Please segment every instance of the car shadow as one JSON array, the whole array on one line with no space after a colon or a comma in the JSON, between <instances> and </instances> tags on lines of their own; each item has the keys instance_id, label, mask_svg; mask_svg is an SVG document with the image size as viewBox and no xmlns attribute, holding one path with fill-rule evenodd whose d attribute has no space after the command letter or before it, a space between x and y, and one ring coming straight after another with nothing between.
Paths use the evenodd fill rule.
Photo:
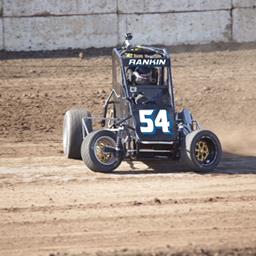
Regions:
<instances>
[{"instance_id":1,"label":"car shadow","mask_svg":"<svg viewBox=\"0 0 256 256\"><path fill-rule=\"evenodd\" d=\"M127 161L128 167L121 171L117 169L117 170L112 173L115 175L126 175L133 174L131 175L152 174L177 173L191 173L191 171L186 169L186 168L182 163L178 163L174 161L169 161L157 160L155 161L143 161L141 167L141 164L136 164L139 162L132 162ZM224 174L228 175L237 174L256 174L256 156L246 156L237 154L233 154L228 152L224 152L221 161L219 165L215 170L207 172L193 172L201 175L212 174Z\"/></svg>"}]
</instances>

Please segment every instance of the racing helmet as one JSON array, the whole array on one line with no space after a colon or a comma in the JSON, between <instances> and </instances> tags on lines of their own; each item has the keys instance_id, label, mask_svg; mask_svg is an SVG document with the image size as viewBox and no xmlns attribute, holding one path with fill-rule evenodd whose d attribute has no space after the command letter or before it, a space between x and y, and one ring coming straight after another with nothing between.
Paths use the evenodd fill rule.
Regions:
<instances>
[{"instance_id":1,"label":"racing helmet","mask_svg":"<svg viewBox=\"0 0 256 256\"><path fill-rule=\"evenodd\" d=\"M156 68L147 66L138 66L133 72L132 77L132 81L137 85L152 85L157 84L157 72Z\"/></svg>"}]
</instances>

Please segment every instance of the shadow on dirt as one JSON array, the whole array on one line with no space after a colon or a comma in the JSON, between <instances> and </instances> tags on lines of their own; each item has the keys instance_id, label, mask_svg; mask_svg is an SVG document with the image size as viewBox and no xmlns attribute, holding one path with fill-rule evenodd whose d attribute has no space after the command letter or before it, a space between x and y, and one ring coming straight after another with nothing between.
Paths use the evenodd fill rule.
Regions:
<instances>
[{"instance_id":1,"label":"shadow on dirt","mask_svg":"<svg viewBox=\"0 0 256 256\"><path fill-rule=\"evenodd\" d=\"M194 172L202 175L209 174L225 174L229 175L236 174L256 174L256 156L246 156L224 152L221 162L216 170L209 172ZM165 161L160 160L156 161L144 161L144 163L147 167L143 169L139 168L132 162L128 162L132 170L126 171L116 171L112 174L125 175L132 174L136 175L145 174L170 173L192 172L187 170L186 171L186 167L180 163L177 163L173 161Z\"/></svg>"}]
</instances>

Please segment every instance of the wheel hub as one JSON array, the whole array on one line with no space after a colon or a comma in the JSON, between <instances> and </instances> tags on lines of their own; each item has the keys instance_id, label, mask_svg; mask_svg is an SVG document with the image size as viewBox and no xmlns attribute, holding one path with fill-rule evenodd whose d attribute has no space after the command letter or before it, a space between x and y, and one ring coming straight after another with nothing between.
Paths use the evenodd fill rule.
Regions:
<instances>
[{"instance_id":1,"label":"wheel hub","mask_svg":"<svg viewBox=\"0 0 256 256\"><path fill-rule=\"evenodd\" d=\"M207 142L202 140L201 140L196 143L195 153L196 159L200 162L201 162L205 161L208 157L210 152L209 153L209 148Z\"/></svg>"},{"instance_id":2,"label":"wheel hub","mask_svg":"<svg viewBox=\"0 0 256 256\"><path fill-rule=\"evenodd\" d=\"M98 160L103 164L111 164L115 161L115 157L113 153L109 152L105 152L105 148L106 146L115 147L115 142L109 138L108 138L102 137L104 138L99 138L97 142L96 141L95 150L95 154Z\"/></svg>"}]
</instances>

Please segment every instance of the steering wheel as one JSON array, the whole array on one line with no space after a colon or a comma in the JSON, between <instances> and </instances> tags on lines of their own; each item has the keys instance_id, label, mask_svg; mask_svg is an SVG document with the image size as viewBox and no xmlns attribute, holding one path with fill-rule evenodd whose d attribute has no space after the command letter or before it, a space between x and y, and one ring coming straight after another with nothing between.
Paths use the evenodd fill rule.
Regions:
<instances>
[{"instance_id":1,"label":"steering wheel","mask_svg":"<svg viewBox=\"0 0 256 256\"><path fill-rule=\"evenodd\" d=\"M144 105L152 103L156 103L154 100L150 99L147 98L144 94L145 93L140 92L139 93L133 96L134 102L137 104L142 104Z\"/></svg>"}]
</instances>

